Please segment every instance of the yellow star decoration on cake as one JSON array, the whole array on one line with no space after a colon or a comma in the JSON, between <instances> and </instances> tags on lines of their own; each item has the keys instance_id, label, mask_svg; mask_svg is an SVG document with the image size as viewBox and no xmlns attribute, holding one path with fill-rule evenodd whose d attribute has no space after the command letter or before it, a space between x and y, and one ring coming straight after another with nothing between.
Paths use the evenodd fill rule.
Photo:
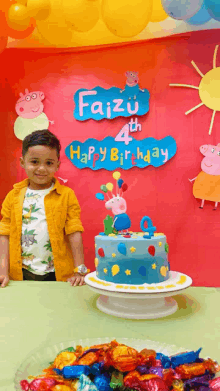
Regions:
<instances>
[{"instance_id":1,"label":"yellow star decoration on cake","mask_svg":"<svg viewBox=\"0 0 220 391\"><path fill-rule=\"evenodd\" d=\"M158 244L160 248L162 246L162 242L160 242Z\"/></svg>"},{"instance_id":2,"label":"yellow star decoration on cake","mask_svg":"<svg viewBox=\"0 0 220 391\"><path fill-rule=\"evenodd\" d=\"M136 248L132 247L130 249L131 253L134 253L136 250Z\"/></svg>"},{"instance_id":3,"label":"yellow star decoration on cake","mask_svg":"<svg viewBox=\"0 0 220 391\"><path fill-rule=\"evenodd\" d=\"M108 271L107 268L104 268L103 270L106 275Z\"/></svg>"},{"instance_id":4,"label":"yellow star decoration on cake","mask_svg":"<svg viewBox=\"0 0 220 391\"><path fill-rule=\"evenodd\" d=\"M156 269L156 267L157 267L155 263L153 264L152 265L152 269Z\"/></svg>"},{"instance_id":5,"label":"yellow star decoration on cake","mask_svg":"<svg viewBox=\"0 0 220 391\"><path fill-rule=\"evenodd\" d=\"M128 270L128 268L125 272L126 275L131 275L131 270Z\"/></svg>"},{"instance_id":6,"label":"yellow star decoration on cake","mask_svg":"<svg viewBox=\"0 0 220 391\"><path fill-rule=\"evenodd\" d=\"M117 256L116 255L115 253L112 253L112 256L113 258Z\"/></svg>"}]
</instances>

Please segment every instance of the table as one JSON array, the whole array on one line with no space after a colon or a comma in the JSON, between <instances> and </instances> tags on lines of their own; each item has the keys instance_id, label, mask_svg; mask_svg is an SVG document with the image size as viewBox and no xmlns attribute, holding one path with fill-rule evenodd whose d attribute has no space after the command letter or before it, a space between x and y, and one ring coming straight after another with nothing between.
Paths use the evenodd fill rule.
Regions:
<instances>
[{"instance_id":1,"label":"table","mask_svg":"<svg viewBox=\"0 0 220 391\"><path fill-rule=\"evenodd\" d=\"M27 355L34 349L43 347L67 340L83 338L108 337L120 337L150 339L192 349L203 347L202 357L210 356L220 362L220 311L219 307L220 295L220 288L191 287L174 297L178 304L179 308L173 315L155 320L128 320L111 316L103 313L96 308L97 295L86 286L78 287L71 287L69 283L61 282L10 281L9 287L0 290L0 391L14 391L13 382L14 374Z\"/></svg>"}]
</instances>

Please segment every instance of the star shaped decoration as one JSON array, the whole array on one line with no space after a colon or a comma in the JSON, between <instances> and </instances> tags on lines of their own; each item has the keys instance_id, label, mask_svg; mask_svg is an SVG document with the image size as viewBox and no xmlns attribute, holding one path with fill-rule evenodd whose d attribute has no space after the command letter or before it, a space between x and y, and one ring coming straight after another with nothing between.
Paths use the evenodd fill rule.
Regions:
<instances>
[{"instance_id":1,"label":"star shaped decoration","mask_svg":"<svg viewBox=\"0 0 220 391\"><path fill-rule=\"evenodd\" d=\"M134 253L136 250L136 248L132 247L130 249L131 253Z\"/></svg>"},{"instance_id":2,"label":"star shaped decoration","mask_svg":"<svg viewBox=\"0 0 220 391\"><path fill-rule=\"evenodd\" d=\"M112 257L115 258L116 256L116 254L114 253L112 253Z\"/></svg>"},{"instance_id":3,"label":"star shaped decoration","mask_svg":"<svg viewBox=\"0 0 220 391\"><path fill-rule=\"evenodd\" d=\"M126 275L131 275L131 270L128 270L128 268L125 272Z\"/></svg>"},{"instance_id":4,"label":"star shaped decoration","mask_svg":"<svg viewBox=\"0 0 220 391\"><path fill-rule=\"evenodd\" d=\"M104 268L103 270L106 275L108 271L107 268Z\"/></svg>"},{"instance_id":5,"label":"star shaped decoration","mask_svg":"<svg viewBox=\"0 0 220 391\"><path fill-rule=\"evenodd\" d=\"M152 269L156 269L156 267L157 267L155 263L153 264L152 265Z\"/></svg>"},{"instance_id":6,"label":"star shaped decoration","mask_svg":"<svg viewBox=\"0 0 220 391\"><path fill-rule=\"evenodd\" d=\"M162 242L160 242L158 244L160 248L162 246Z\"/></svg>"}]
</instances>

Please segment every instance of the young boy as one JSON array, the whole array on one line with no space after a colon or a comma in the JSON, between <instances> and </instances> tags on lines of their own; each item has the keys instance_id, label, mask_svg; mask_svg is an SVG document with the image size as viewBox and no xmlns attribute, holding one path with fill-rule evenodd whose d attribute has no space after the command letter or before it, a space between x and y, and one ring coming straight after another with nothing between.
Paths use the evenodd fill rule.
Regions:
<instances>
[{"instance_id":1,"label":"young boy","mask_svg":"<svg viewBox=\"0 0 220 391\"><path fill-rule=\"evenodd\" d=\"M69 281L72 286L83 285L86 272L88 271L84 264L82 237L83 228L80 218L80 207L73 190L61 184L54 176L60 165L59 159L61 146L57 137L47 130L34 131L23 140L20 162L26 173L28 178L21 182L15 184L4 200L1 212L3 217L0 223L0 281L1 287L5 287L10 280L24 280Z\"/></svg>"}]
</instances>

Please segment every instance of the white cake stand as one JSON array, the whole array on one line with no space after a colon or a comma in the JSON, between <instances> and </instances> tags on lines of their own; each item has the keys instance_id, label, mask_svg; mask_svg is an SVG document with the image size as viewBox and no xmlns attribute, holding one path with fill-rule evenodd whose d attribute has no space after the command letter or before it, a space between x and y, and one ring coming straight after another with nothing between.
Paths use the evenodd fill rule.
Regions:
<instances>
[{"instance_id":1,"label":"white cake stand","mask_svg":"<svg viewBox=\"0 0 220 391\"><path fill-rule=\"evenodd\" d=\"M177 272L171 271L168 280L162 283L156 284L145 284L141 286L135 285L122 285L110 283L98 279L95 272L88 274L85 278L85 282L92 290L101 295L96 302L97 308L103 312L117 317L131 319L155 319L167 316L174 313L178 308L177 302L172 296L179 291L185 290L187 288L192 284L192 279L187 275Z\"/></svg>"}]
</instances>

